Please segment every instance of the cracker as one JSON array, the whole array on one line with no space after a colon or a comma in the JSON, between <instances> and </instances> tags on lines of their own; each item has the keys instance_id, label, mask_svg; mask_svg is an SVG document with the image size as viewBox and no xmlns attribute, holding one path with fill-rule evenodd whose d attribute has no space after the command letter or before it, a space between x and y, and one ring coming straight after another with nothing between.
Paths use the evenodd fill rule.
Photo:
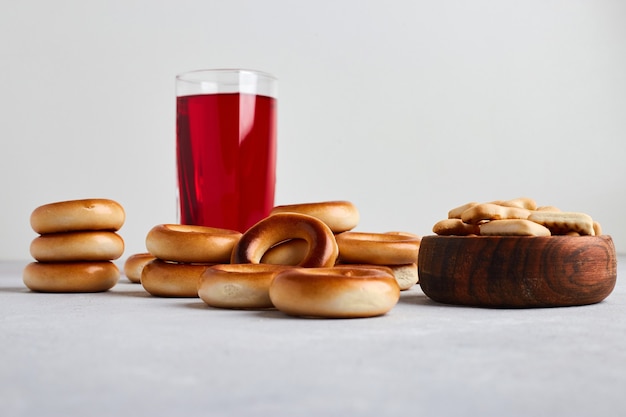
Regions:
<instances>
[{"instance_id":1,"label":"cracker","mask_svg":"<svg viewBox=\"0 0 626 417\"><path fill-rule=\"evenodd\" d=\"M526 209L530 210L534 210L538 207L534 199L526 197L521 197L516 199L506 200L498 200L491 203L507 207L514 207Z\"/></svg>"},{"instance_id":2,"label":"cracker","mask_svg":"<svg viewBox=\"0 0 626 417\"><path fill-rule=\"evenodd\" d=\"M524 208L514 207L508 207L492 203L483 203L472 207L464 211L461 216L462 222L473 224L478 224L485 221L507 219L527 219L531 212L530 210Z\"/></svg>"},{"instance_id":3,"label":"cracker","mask_svg":"<svg viewBox=\"0 0 626 417\"><path fill-rule=\"evenodd\" d=\"M458 207L457 207L453 209L448 212L448 218L451 219L460 219L463 212L470 208L479 204L478 202L470 202Z\"/></svg>"},{"instance_id":4,"label":"cracker","mask_svg":"<svg viewBox=\"0 0 626 417\"><path fill-rule=\"evenodd\" d=\"M600 223L594 220L593 225L595 236L599 236L602 235L602 228Z\"/></svg>"},{"instance_id":5,"label":"cracker","mask_svg":"<svg viewBox=\"0 0 626 417\"><path fill-rule=\"evenodd\" d=\"M501 220L495 220L484 223L479 226L480 230L480 235L485 236L550 236L551 234L550 230L546 227L537 223L524 219L503 219Z\"/></svg>"},{"instance_id":6,"label":"cracker","mask_svg":"<svg viewBox=\"0 0 626 417\"><path fill-rule=\"evenodd\" d=\"M533 211L527 219L545 226L554 234L562 235L571 232L577 232L581 235L595 235L593 219L588 215L584 213L574 212L560 212L538 211Z\"/></svg>"},{"instance_id":7,"label":"cracker","mask_svg":"<svg viewBox=\"0 0 626 417\"><path fill-rule=\"evenodd\" d=\"M464 223L461 219L453 218L451 219L445 219L438 222L433 226L433 232L438 235L448 236L453 235L465 236L472 235L476 235L479 233L479 229L477 225L470 224Z\"/></svg>"},{"instance_id":8,"label":"cracker","mask_svg":"<svg viewBox=\"0 0 626 417\"><path fill-rule=\"evenodd\" d=\"M534 209L537 211L547 211L556 212L560 212L563 211L558 208L559 207L551 206L541 206Z\"/></svg>"}]
</instances>

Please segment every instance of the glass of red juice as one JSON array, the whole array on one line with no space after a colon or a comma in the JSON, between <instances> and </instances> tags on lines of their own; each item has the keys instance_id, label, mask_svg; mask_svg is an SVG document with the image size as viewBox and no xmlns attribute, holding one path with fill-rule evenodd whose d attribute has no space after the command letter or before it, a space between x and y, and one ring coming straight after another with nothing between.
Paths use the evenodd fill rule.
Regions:
<instances>
[{"instance_id":1,"label":"glass of red juice","mask_svg":"<svg viewBox=\"0 0 626 417\"><path fill-rule=\"evenodd\" d=\"M176 76L176 131L179 213L180 224L198 225L228 229L243 232L268 215L274 204L275 184L277 113L277 79L270 74L253 70L233 69L217 69L192 71Z\"/></svg>"}]
</instances>

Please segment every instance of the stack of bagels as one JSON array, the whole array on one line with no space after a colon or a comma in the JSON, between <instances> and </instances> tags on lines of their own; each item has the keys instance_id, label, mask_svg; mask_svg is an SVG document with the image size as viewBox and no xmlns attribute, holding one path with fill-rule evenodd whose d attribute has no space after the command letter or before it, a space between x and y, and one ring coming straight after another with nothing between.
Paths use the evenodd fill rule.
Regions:
<instances>
[{"instance_id":1,"label":"stack of bagels","mask_svg":"<svg viewBox=\"0 0 626 417\"><path fill-rule=\"evenodd\" d=\"M173 297L198 297L198 281L206 269L211 265L229 263L232 250L236 242L243 236L240 232L203 226L170 224L161 224L152 228L146 236L146 245L148 252L154 259L146 263L141 272L141 283L145 290L154 296Z\"/></svg>"},{"instance_id":2,"label":"stack of bagels","mask_svg":"<svg viewBox=\"0 0 626 417\"><path fill-rule=\"evenodd\" d=\"M31 242L30 253L36 261L27 265L23 272L23 280L26 286L34 291L45 292L97 292L109 290L117 283L120 275L118 268L112 261L119 258L124 253L124 240L117 232L125 222L125 213L123 207L117 202L107 199L82 199L46 204L35 209L30 216L31 228L40 235Z\"/></svg>"},{"instance_id":3,"label":"stack of bagels","mask_svg":"<svg viewBox=\"0 0 626 417\"><path fill-rule=\"evenodd\" d=\"M124 269L139 279L144 288L152 295L175 297L199 297L210 306L221 308L276 308L293 316L334 317L367 317L385 314L398 302L400 290L405 290L417 283L417 259L420 241L418 236L404 232L372 233L351 232L359 223L359 212L352 203L344 201L332 201L281 206L275 207L268 216L243 233L234 231L200 226L165 224L155 226L146 237L147 253L133 255L127 259Z\"/></svg>"}]
</instances>

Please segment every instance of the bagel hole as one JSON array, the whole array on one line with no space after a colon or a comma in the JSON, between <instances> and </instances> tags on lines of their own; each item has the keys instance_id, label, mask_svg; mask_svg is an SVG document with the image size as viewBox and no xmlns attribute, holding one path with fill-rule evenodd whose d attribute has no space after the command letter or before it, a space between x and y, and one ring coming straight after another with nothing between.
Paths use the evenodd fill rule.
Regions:
<instances>
[{"instance_id":1,"label":"bagel hole","mask_svg":"<svg viewBox=\"0 0 626 417\"><path fill-rule=\"evenodd\" d=\"M284 240L270 247L261 258L261 263L280 265L296 266L297 265L304 260L309 250L309 243L303 239L296 238L294 239L290 239Z\"/></svg>"}]
</instances>

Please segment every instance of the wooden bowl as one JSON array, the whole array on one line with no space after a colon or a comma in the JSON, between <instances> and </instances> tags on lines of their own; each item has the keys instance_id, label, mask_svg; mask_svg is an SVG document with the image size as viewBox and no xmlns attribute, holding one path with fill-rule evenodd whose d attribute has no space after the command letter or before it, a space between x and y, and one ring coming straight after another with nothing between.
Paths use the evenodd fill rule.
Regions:
<instances>
[{"instance_id":1,"label":"wooden bowl","mask_svg":"<svg viewBox=\"0 0 626 417\"><path fill-rule=\"evenodd\" d=\"M418 259L419 283L424 293L434 301L449 304L497 308L521 308L574 306L598 303L611 293L616 283L617 265L614 243L609 235L596 236L557 236L543 237L479 236L475 237L457 236L426 236L422 238Z\"/></svg>"}]
</instances>

